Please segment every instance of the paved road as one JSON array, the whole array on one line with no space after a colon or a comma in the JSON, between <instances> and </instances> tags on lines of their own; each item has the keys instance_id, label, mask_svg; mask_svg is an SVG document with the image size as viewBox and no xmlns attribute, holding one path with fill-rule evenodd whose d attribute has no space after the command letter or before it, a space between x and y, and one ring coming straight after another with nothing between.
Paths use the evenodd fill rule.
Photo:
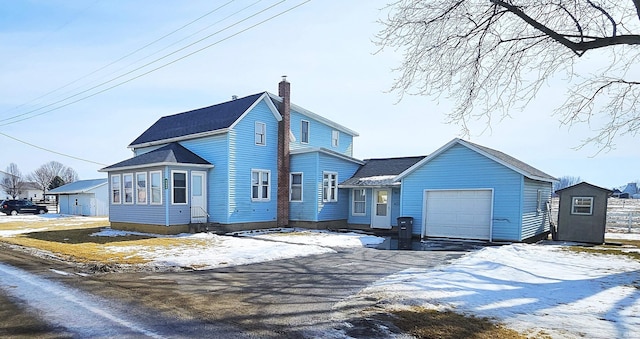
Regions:
<instances>
[{"instance_id":1,"label":"paved road","mask_svg":"<svg viewBox=\"0 0 640 339\"><path fill-rule=\"evenodd\" d=\"M373 282L388 275L410 267L434 267L462 255L469 249L438 251L386 251L364 248L341 250L337 253L320 255L203 271L175 272L113 273L88 277L73 275L45 274L49 280L57 280L64 289L74 285L73 292L45 293L55 303L69 301L67 295L81 294L80 300L91 300L77 307L80 311L98 314L104 309L111 322L109 328L122 327L123 336L191 337L205 334L209 337L241 336L266 337L323 337L333 333L338 337L345 332L352 337L374 337L377 333L367 328L370 324L353 322L357 326L347 327L335 319L336 311L336 304ZM82 331L57 320L44 319L82 337ZM52 285L29 275L27 280L38 281L32 288L41 289ZM15 286L21 283L0 280L0 284L6 291L8 285ZM73 271L72 267L58 267L64 271ZM13 293L12 298L25 298ZM1 275L13 268L5 268ZM45 315L52 312L42 309ZM97 320L92 323L99 325L101 321Z\"/></svg>"}]
</instances>

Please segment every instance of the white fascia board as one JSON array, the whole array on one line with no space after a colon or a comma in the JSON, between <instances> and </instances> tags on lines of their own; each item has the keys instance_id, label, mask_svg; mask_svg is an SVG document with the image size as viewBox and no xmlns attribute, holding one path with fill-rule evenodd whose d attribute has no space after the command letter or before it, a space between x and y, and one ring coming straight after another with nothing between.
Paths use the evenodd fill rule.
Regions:
<instances>
[{"instance_id":1,"label":"white fascia board","mask_svg":"<svg viewBox=\"0 0 640 339\"><path fill-rule=\"evenodd\" d=\"M301 154L317 152L325 154L346 160L360 165L364 165L364 162L355 158L350 157L340 153L335 152L325 148L319 147L309 147L303 148L298 149L290 150L290 154L294 155L297 154Z\"/></svg>"},{"instance_id":2,"label":"white fascia board","mask_svg":"<svg viewBox=\"0 0 640 339\"><path fill-rule=\"evenodd\" d=\"M451 147L460 139L456 138L449 142L432 153L426 156L426 157L396 176L395 181L399 181L422 166L436 157Z\"/></svg>"},{"instance_id":3,"label":"white fascia board","mask_svg":"<svg viewBox=\"0 0 640 339\"><path fill-rule=\"evenodd\" d=\"M338 130L350 135L354 136L359 136L359 133L326 118L310 111L306 109L295 104L291 103L291 109L301 114L310 118L318 121ZM272 98L280 102L283 100L279 96L269 93L268 93Z\"/></svg>"},{"instance_id":4,"label":"white fascia board","mask_svg":"<svg viewBox=\"0 0 640 339\"><path fill-rule=\"evenodd\" d=\"M271 100L267 100L268 98L268 94L269 93L265 92L248 108L242 114L236 121L232 123L228 129L232 129L250 112L251 112L263 99L271 111L277 121L281 121L282 117L278 110L275 106Z\"/></svg>"},{"instance_id":5,"label":"white fascia board","mask_svg":"<svg viewBox=\"0 0 640 339\"><path fill-rule=\"evenodd\" d=\"M142 148L147 147L168 144L174 142L178 142L193 139L210 136L222 134L229 132L229 128L222 129L187 135L173 138L165 139L158 140L145 143L138 144L126 146L130 149L134 150L138 148Z\"/></svg>"},{"instance_id":6,"label":"white fascia board","mask_svg":"<svg viewBox=\"0 0 640 339\"><path fill-rule=\"evenodd\" d=\"M205 168L205 169L214 168L214 165L208 164L190 164L186 163L166 162L161 162L159 163L152 163L139 165L120 167L108 169L104 168L97 171L100 172L105 172L124 171L136 169L147 168L151 167L172 166L188 167Z\"/></svg>"}]
</instances>

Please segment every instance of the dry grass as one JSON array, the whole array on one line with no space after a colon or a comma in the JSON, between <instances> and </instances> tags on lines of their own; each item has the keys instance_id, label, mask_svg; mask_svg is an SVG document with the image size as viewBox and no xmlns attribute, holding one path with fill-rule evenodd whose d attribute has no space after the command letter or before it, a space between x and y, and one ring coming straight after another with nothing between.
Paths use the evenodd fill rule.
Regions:
<instances>
[{"instance_id":1,"label":"dry grass","mask_svg":"<svg viewBox=\"0 0 640 339\"><path fill-rule=\"evenodd\" d=\"M505 338L522 339L526 339L527 336L496 323L487 318L483 318L463 315L450 311L440 311L419 307L414 307L408 310L391 311L391 321L404 332L408 333L417 338L463 339L487 339L491 338L498 339ZM545 338L539 334L536 334L537 338Z\"/></svg>"}]
</instances>

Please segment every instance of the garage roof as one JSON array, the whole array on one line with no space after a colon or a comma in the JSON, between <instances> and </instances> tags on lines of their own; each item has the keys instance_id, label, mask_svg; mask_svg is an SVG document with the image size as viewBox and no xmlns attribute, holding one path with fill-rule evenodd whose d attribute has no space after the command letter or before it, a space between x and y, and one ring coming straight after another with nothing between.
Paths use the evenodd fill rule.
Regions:
<instances>
[{"instance_id":1,"label":"garage roof","mask_svg":"<svg viewBox=\"0 0 640 339\"><path fill-rule=\"evenodd\" d=\"M103 178L101 179L79 180L56 188L47 192L50 194L73 194L86 193L94 189L107 184L107 178Z\"/></svg>"}]
</instances>

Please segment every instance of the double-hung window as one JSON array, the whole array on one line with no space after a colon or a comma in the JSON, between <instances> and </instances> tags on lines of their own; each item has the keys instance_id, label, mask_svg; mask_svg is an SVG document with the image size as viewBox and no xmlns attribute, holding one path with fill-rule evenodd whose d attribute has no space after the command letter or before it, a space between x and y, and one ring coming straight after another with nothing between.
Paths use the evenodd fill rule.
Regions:
<instances>
[{"instance_id":1,"label":"double-hung window","mask_svg":"<svg viewBox=\"0 0 640 339\"><path fill-rule=\"evenodd\" d=\"M571 214L578 215L592 215L593 211L593 197L572 197L572 203Z\"/></svg>"},{"instance_id":2,"label":"double-hung window","mask_svg":"<svg viewBox=\"0 0 640 339\"><path fill-rule=\"evenodd\" d=\"M150 201L151 204L162 204L162 179L160 171L150 172L150 184L151 188Z\"/></svg>"},{"instance_id":3,"label":"double-hung window","mask_svg":"<svg viewBox=\"0 0 640 339\"><path fill-rule=\"evenodd\" d=\"M187 171L172 171L172 204L187 204Z\"/></svg>"},{"instance_id":4,"label":"double-hung window","mask_svg":"<svg viewBox=\"0 0 640 339\"><path fill-rule=\"evenodd\" d=\"M301 143L309 143L309 121L302 120L301 123Z\"/></svg>"},{"instance_id":5,"label":"double-hung window","mask_svg":"<svg viewBox=\"0 0 640 339\"><path fill-rule=\"evenodd\" d=\"M323 172L323 202L338 202L337 189L337 173L333 172Z\"/></svg>"},{"instance_id":6,"label":"double-hung window","mask_svg":"<svg viewBox=\"0 0 640 339\"><path fill-rule=\"evenodd\" d=\"M133 199L134 192L133 194L133 174L123 174L124 194L124 203L127 204L133 204L134 200Z\"/></svg>"},{"instance_id":7,"label":"double-hung window","mask_svg":"<svg viewBox=\"0 0 640 339\"><path fill-rule=\"evenodd\" d=\"M352 215L365 215L366 213L366 200L365 189L353 189L353 198Z\"/></svg>"},{"instance_id":8,"label":"double-hung window","mask_svg":"<svg viewBox=\"0 0 640 339\"><path fill-rule=\"evenodd\" d=\"M266 170L252 170L251 175L251 193L252 201L270 201L270 171Z\"/></svg>"},{"instance_id":9,"label":"double-hung window","mask_svg":"<svg viewBox=\"0 0 640 339\"><path fill-rule=\"evenodd\" d=\"M263 146L266 145L266 124L261 122L255 122L255 144Z\"/></svg>"},{"instance_id":10,"label":"double-hung window","mask_svg":"<svg viewBox=\"0 0 640 339\"><path fill-rule=\"evenodd\" d=\"M112 175L111 178L111 200L112 204L120 204L121 202L121 178L119 174L117 175Z\"/></svg>"},{"instance_id":11,"label":"double-hung window","mask_svg":"<svg viewBox=\"0 0 640 339\"><path fill-rule=\"evenodd\" d=\"M339 131L335 130L333 130L332 133L332 139L331 143L332 147L338 147L339 145L339 135L340 135Z\"/></svg>"},{"instance_id":12,"label":"double-hung window","mask_svg":"<svg viewBox=\"0 0 640 339\"><path fill-rule=\"evenodd\" d=\"M144 173L136 173L136 192L137 190L136 199L136 203L139 204L147 204L147 174L146 172Z\"/></svg>"},{"instance_id":13,"label":"double-hung window","mask_svg":"<svg viewBox=\"0 0 640 339\"><path fill-rule=\"evenodd\" d=\"M303 202L303 185L302 187L303 179L303 173L290 173L290 202Z\"/></svg>"}]
</instances>

